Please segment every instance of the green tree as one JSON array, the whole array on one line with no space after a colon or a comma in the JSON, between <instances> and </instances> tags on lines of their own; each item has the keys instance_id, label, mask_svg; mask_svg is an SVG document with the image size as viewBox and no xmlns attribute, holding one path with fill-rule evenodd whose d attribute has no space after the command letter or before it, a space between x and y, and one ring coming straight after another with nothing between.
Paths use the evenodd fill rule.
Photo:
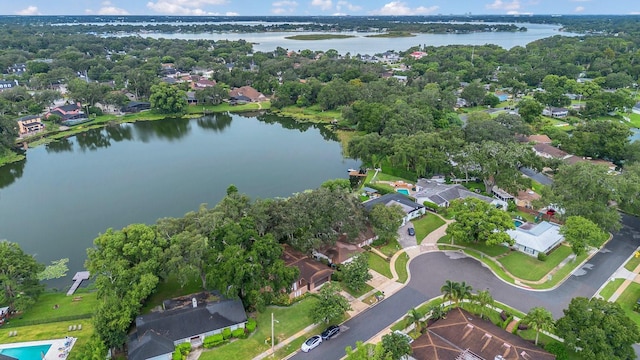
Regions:
<instances>
[{"instance_id":1,"label":"green tree","mask_svg":"<svg viewBox=\"0 0 640 360\"><path fill-rule=\"evenodd\" d=\"M365 252L360 254L355 255L351 261L343 266L342 269L343 280L348 288L356 292L360 291L361 289L365 287L367 281L372 279L373 276L369 273L368 256Z\"/></svg>"},{"instance_id":2,"label":"green tree","mask_svg":"<svg viewBox=\"0 0 640 360\"><path fill-rule=\"evenodd\" d=\"M620 201L620 193L611 190L615 188L615 179L608 173L608 169L604 166L592 164L588 162L579 162L572 165L565 165L560 167L550 188L545 188L542 192L542 199L545 204L553 204L558 208L563 210L562 217L567 218L573 216L581 216L595 223L602 229L606 231L614 231L620 228L620 215L615 207L611 206L611 202Z\"/></svg>"},{"instance_id":3,"label":"green tree","mask_svg":"<svg viewBox=\"0 0 640 360\"><path fill-rule=\"evenodd\" d=\"M513 221L507 212L501 210L490 204L478 199L471 198L452 200L450 208L455 215L455 221L448 226L446 233L452 237L456 241L476 243L484 242L488 245L513 244L514 240L505 231L515 228Z\"/></svg>"},{"instance_id":4,"label":"green tree","mask_svg":"<svg viewBox=\"0 0 640 360\"><path fill-rule=\"evenodd\" d=\"M68 267L67 265L69 260L67 257L62 259L56 260L51 262L51 265L46 266L42 272L38 274L38 278L40 281L44 280L48 280L60 278L65 277L68 271Z\"/></svg>"},{"instance_id":5,"label":"green tree","mask_svg":"<svg viewBox=\"0 0 640 360\"><path fill-rule=\"evenodd\" d=\"M588 360L608 359L625 360L635 359L635 353L631 345L640 341L640 334L637 326L625 313L618 303L613 303L597 298L590 299L579 297L571 300L568 308L564 310L564 316L556 322L556 334L565 339L565 343L570 349L579 348L578 352L581 358Z\"/></svg>"},{"instance_id":6,"label":"green tree","mask_svg":"<svg viewBox=\"0 0 640 360\"><path fill-rule=\"evenodd\" d=\"M494 300L492 296L489 291L490 290L482 290L477 293L473 298L475 301L481 308L481 318L484 318L486 310L487 310L487 306L491 306L494 304Z\"/></svg>"},{"instance_id":7,"label":"green tree","mask_svg":"<svg viewBox=\"0 0 640 360\"><path fill-rule=\"evenodd\" d=\"M460 287L460 283L449 280L446 280L444 285L442 286L440 290L443 296L443 300L445 301L456 302Z\"/></svg>"},{"instance_id":8,"label":"green tree","mask_svg":"<svg viewBox=\"0 0 640 360\"><path fill-rule=\"evenodd\" d=\"M408 311L407 316L408 320L412 323L414 324L415 330L418 333L422 332L421 331L421 320L423 316L424 315L420 313L420 311L415 308L413 308Z\"/></svg>"},{"instance_id":9,"label":"green tree","mask_svg":"<svg viewBox=\"0 0 640 360\"><path fill-rule=\"evenodd\" d=\"M549 311L542 307L533 307L527 314L524 318L523 322L536 331L535 343L537 346L540 331L552 331L554 327L554 320L552 315Z\"/></svg>"},{"instance_id":10,"label":"green tree","mask_svg":"<svg viewBox=\"0 0 640 360\"><path fill-rule=\"evenodd\" d=\"M400 206L386 206L383 204L379 204L372 207L368 215L375 232L381 239L391 240L397 237L398 228L402 225L402 221L405 215L404 211L402 210Z\"/></svg>"},{"instance_id":11,"label":"green tree","mask_svg":"<svg viewBox=\"0 0 640 360\"><path fill-rule=\"evenodd\" d=\"M331 282L323 285L318 294L318 298L319 300L312 309L311 314L312 320L316 323L328 323L338 321L343 317L345 312L352 309L351 308L349 301L340 294L341 289L338 283Z\"/></svg>"},{"instance_id":12,"label":"green tree","mask_svg":"<svg viewBox=\"0 0 640 360\"><path fill-rule=\"evenodd\" d=\"M517 106L519 114L525 122L530 123L530 124L534 122L539 118L542 113L544 106L537 101L533 99L524 99L519 102Z\"/></svg>"},{"instance_id":13,"label":"green tree","mask_svg":"<svg viewBox=\"0 0 640 360\"><path fill-rule=\"evenodd\" d=\"M10 149L14 147L16 139L19 135L18 128L17 124L15 120L8 117L0 116L0 154L4 153L8 149Z\"/></svg>"},{"instance_id":14,"label":"green tree","mask_svg":"<svg viewBox=\"0 0 640 360\"><path fill-rule=\"evenodd\" d=\"M44 289L44 286L39 283L38 274L44 270L44 265L38 263L32 255L24 253L18 244L2 240L0 243L0 303L9 305L10 310L23 311L35 303L38 297Z\"/></svg>"},{"instance_id":15,"label":"green tree","mask_svg":"<svg viewBox=\"0 0 640 360\"><path fill-rule=\"evenodd\" d=\"M478 81L474 81L468 85L463 89L461 94L461 98L465 99L471 106L475 106L480 105L485 97L486 92L483 85Z\"/></svg>"},{"instance_id":16,"label":"green tree","mask_svg":"<svg viewBox=\"0 0 640 360\"><path fill-rule=\"evenodd\" d=\"M159 84L151 86L151 91L150 102L152 108L162 113L169 114L181 114L187 111L187 106L186 93L175 86L173 86L163 82Z\"/></svg>"},{"instance_id":17,"label":"green tree","mask_svg":"<svg viewBox=\"0 0 640 360\"><path fill-rule=\"evenodd\" d=\"M400 360L403 356L412 354L412 349L407 335L401 334L394 332L390 332L392 333L387 334L382 337L382 346L386 353L390 353L393 360Z\"/></svg>"},{"instance_id":18,"label":"green tree","mask_svg":"<svg viewBox=\"0 0 640 360\"><path fill-rule=\"evenodd\" d=\"M596 224L590 220L580 216L571 216L566 219L565 224L561 227L560 232L564 237L564 238L570 245L575 255L581 255L591 246L598 247L607 239L608 235Z\"/></svg>"}]
</instances>

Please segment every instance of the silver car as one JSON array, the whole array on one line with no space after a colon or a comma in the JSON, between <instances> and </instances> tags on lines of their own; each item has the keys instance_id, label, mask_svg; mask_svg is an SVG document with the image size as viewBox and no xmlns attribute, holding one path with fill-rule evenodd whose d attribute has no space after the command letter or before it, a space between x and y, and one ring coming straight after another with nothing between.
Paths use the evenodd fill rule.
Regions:
<instances>
[{"instance_id":1,"label":"silver car","mask_svg":"<svg viewBox=\"0 0 640 360\"><path fill-rule=\"evenodd\" d=\"M319 335L315 335L308 339L302 344L301 349L304 352L308 352L318 346L322 343L322 337Z\"/></svg>"}]
</instances>

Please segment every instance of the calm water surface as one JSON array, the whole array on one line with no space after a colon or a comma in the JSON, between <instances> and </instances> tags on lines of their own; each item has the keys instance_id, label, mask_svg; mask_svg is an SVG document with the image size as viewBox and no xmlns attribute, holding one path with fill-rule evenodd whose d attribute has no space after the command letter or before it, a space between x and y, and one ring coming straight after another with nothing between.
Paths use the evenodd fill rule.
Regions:
<instances>
[{"instance_id":1,"label":"calm water surface","mask_svg":"<svg viewBox=\"0 0 640 360\"><path fill-rule=\"evenodd\" d=\"M214 205L222 198L228 185L233 184L254 199L289 195L303 190L317 187L325 180L346 177L348 168L360 166L357 161L343 158L340 145L330 132L310 124L300 125L289 119L268 115L250 116L220 114L215 116L192 120L174 119L126 124L88 132L64 141L29 149L26 162L0 167L0 238L19 243L25 252L35 254L39 261L45 263L64 257L70 257L70 276L82 268L87 249L97 235L110 227L119 229L131 223L153 223L160 217L175 217L196 209L202 203ZM53 286L70 284L70 278Z\"/></svg>"}]
</instances>

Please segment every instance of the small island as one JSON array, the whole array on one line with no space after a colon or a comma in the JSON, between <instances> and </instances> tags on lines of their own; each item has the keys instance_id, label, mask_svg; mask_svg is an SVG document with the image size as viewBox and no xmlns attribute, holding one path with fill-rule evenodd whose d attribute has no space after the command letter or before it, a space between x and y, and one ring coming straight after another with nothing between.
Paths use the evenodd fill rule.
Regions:
<instances>
[{"instance_id":1,"label":"small island","mask_svg":"<svg viewBox=\"0 0 640 360\"><path fill-rule=\"evenodd\" d=\"M391 32L383 33L379 34L367 35L364 37L373 38L392 38L411 37L415 37L416 35L410 32L406 31L389 31Z\"/></svg>"},{"instance_id":2,"label":"small island","mask_svg":"<svg viewBox=\"0 0 640 360\"><path fill-rule=\"evenodd\" d=\"M292 40L319 40L340 39L352 38L356 36L351 35L339 34L338 34L303 34L299 35L296 35L285 37L285 39Z\"/></svg>"}]
</instances>

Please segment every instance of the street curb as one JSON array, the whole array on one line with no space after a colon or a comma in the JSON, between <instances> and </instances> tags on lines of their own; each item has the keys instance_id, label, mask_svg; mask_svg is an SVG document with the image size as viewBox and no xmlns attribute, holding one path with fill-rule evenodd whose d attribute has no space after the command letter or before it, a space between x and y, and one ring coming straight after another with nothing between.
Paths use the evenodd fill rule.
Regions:
<instances>
[{"instance_id":1,"label":"street curb","mask_svg":"<svg viewBox=\"0 0 640 360\"><path fill-rule=\"evenodd\" d=\"M593 296L591 296L591 299L595 297L599 297L601 291L613 280L617 278L609 278L606 282L601 285ZM626 265L628 261L632 259L637 251L640 251L640 246L636 248L636 249L623 263L620 267L617 268L612 275L616 273L617 272ZM603 299L607 301L609 300L607 299Z\"/></svg>"}]
</instances>

